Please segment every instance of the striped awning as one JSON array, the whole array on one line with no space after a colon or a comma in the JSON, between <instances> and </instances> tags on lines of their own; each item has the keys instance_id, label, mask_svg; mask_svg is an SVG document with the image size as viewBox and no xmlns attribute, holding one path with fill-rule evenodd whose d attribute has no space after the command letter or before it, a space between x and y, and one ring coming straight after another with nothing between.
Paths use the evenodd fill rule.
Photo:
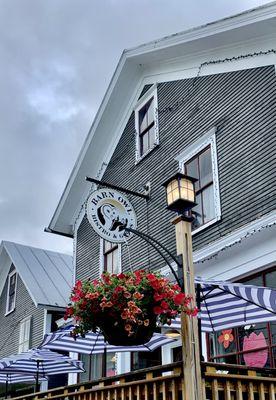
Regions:
<instances>
[{"instance_id":1,"label":"striped awning","mask_svg":"<svg viewBox=\"0 0 276 400\"><path fill-rule=\"evenodd\" d=\"M269 288L222 281L208 280L208 281L196 278L195 282L197 288L200 292L200 308L201 328L203 332L212 332L219 331L224 329L259 323L263 322L276 321L276 289ZM171 329L180 329L181 326L179 317L170 326Z\"/></svg>"},{"instance_id":2,"label":"striped awning","mask_svg":"<svg viewBox=\"0 0 276 400\"><path fill-rule=\"evenodd\" d=\"M149 342L143 345L131 346L114 346L107 343L102 334L90 332L85 335L85 337L79 337L75 339L70 334L74 327L70 326L53 333L46 334L40 347L54 350L75 352L83 354L98 354L106 352L130 352L149 351L153 351L159 347L173 342L174 340L163 334L155 333Z\"/></svg>"}]
</instances>

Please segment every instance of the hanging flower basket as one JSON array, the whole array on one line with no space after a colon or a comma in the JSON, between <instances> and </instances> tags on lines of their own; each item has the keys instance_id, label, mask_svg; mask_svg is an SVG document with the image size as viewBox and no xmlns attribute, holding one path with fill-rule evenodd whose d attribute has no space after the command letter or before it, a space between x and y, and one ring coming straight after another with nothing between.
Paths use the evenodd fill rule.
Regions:
<instances>
[{"instance_id":1,"label":"hanging flower basket","mask_svg":"<svg viewBox=\"0 0 276 400\"><path fill-rule=\"evenodd\" d=\"M72 290L71 302L67 308L65 318L73 317L77 324L73 335L85 335L89 330L96 331L100 329L108 343L115 345L137 345L145 343L150 340L157 325L169 324L182 311L191 316L197 315L197 309L192 306L191 297L182 293L179 286L170 282L159 273L147 272L143 270L117 274L104 273L99 280L78 281Z\"/></svg>"}]
</instances>

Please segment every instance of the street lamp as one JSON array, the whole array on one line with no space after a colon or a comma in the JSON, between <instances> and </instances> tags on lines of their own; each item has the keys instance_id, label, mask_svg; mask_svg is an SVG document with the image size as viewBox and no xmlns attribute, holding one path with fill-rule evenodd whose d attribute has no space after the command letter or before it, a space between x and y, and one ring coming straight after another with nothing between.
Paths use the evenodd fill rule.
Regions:
<instances>
[{"instance_id":1,"label":"street lamp","mask_svg":"<svg viewBox=\"0 0 276 400\"><path fill-rule=\"evenodd\" d=\"M182 288L185 293L191 294L195 303L195 292L194 273L192 251L191 223L193 219L189 212L195 205L195 191L194 184L197 180L181 173L177 173L165 182L163 185L166 189L167 208L179 214L171 221L175 226L177 254L182 256L183 271L179 271L183 277L182 284ZM182 312L181 317L182 350L183 356L183 367L185 399L194 400L202 400L202 385L200 361L199 339L198 334L198 322L196 318L191 318Z\"/></svg>"},{"instance_id":2,"label":"street lamp","mask_svg":"<svg viewBox=\"0 0 276 400\"><path fill-rule=\"evenodd\" d=\"M194 178L180 173L178 173L166 181L163 185L166 189L167 203L167 207L169 210L177 212L178 214L182 214L188 211L196 205L195 200L195 192L194 183L198 180Z\"/></svg>"}]
</instances>

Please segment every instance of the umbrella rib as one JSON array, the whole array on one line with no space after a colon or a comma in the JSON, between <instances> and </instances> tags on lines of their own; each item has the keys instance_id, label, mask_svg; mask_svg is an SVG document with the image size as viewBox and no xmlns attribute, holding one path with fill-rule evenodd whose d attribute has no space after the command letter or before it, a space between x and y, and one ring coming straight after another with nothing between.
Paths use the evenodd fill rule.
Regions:
<instances>
[{"instance_id":1,"label":"umbrella rib","mask_svg":"<svg viewBox=\"0 0 276 400\"><path fill-rule=\"evenodd\" d=\"M203 300L205 304L206 309L208 314L209 320L212 328L213 334L215 331L212 321L210 313L206 302L204 298Z\"/></svg>"}]
</instances>

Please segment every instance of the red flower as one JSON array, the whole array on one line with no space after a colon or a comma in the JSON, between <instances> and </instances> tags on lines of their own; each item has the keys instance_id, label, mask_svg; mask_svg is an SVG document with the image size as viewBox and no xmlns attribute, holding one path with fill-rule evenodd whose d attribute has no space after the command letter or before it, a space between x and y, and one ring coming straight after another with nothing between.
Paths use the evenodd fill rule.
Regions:
<instances>
[{"instance_id":1,"label":"red flower","mask_svg":"<svg viewBox=\"0 0 276 400\"><path fill-rule=\"evenodd\" d=\"M175 295L173 301L174 299L174 303L177 305L181 305L185 302L186 298L186 295L183 293L179 293Z\"/></svg>"},{"instance_id":2,"label":"red flower","mask_svg":"<svg viewBox=\"0 0 276 400\"><path fill-rule=\"evenodd\" d=\"M228 329L230 330L223 330L221 335L218 338L219 343L223 345L226 350L229 346L231 344L229 343L234 341L234 337L232 333L232 329Z\"/></svg>"},{"instance_id":3,"label":"red flower","mask_svg":"<svg viewBox=\"0 0 276 400\"><path fill-rule=\"evenodd\" d=\"M162 309L160 306L155 306L153 309L154 314L159 315L157 314L161 314L163 310Z\"/></svg>"}]
</instances>

